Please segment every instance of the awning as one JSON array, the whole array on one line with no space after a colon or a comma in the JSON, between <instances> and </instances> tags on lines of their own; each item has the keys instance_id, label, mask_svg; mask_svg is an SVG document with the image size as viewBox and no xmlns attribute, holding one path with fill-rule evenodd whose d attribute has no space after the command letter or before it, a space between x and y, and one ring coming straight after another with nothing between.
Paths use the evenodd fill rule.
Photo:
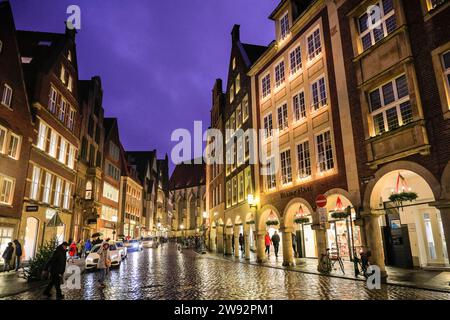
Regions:
<instances>
[{"instance_id":1,"label":"awning","mask_svg":"<svg viewBox=\"0 0 450 320\"><path fill-rule=\"evenodd\" d=\"M64 226L64 224L61 219L58 213L55 213L49 221L48 220L47 227L59 227Z\"/></svg>"}]
</instances>

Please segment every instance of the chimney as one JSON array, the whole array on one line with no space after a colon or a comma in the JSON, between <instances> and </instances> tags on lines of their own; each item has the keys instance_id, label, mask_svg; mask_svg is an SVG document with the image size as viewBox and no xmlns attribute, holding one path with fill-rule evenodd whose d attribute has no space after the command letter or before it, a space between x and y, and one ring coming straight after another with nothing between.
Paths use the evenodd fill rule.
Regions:
<instances>
[{"instance_id":1,"label":"chimney","mask_svg":"<svg viewBox=\"0 0 450 320\"><path fill-rule=\"evenodd\" d=\"M233 43L236 42L240 42L240 25L235 24L233 27L231 34L232 35L232 39Z\"/></svg>"}]
</instances>

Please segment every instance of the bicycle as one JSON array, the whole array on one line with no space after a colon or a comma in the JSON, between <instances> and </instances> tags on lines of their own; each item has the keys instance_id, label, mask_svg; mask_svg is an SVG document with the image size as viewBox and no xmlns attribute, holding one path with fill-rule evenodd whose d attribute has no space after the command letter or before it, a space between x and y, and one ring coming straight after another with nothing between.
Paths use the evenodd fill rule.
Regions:
<instances>
[{"instance_id":1,"label":"bicycle","mask_svg":"<svg viewBox=\"0 0 450 320\"><path fill-rule=\"evenodd\" d=\"M321 257L318 266L318 271L322 273L327 274L331 273L333 266L333 264L330 257L330 249L327 249L325 254L321 254Z\"/></svg>"}]
</instances>

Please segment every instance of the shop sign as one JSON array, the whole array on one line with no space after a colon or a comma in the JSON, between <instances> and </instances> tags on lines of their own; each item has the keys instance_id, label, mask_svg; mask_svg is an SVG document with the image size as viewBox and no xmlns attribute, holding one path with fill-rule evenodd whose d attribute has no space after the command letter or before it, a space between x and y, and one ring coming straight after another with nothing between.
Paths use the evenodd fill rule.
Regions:
<instances>
[{"instance_id":1,"label":"shop sign","mask_svg":"<svg viewBox=\"0 0 450 320\"><path fill-rule=\"evenodd\" d=\"M37 205L30 205L26 206L26 212L38 212L39 206Z\"/></svg>"},{"instance_id":2,"label":"shop sign","mask_svg":"<svg viewBox=\"0 0 450 320\"><path fill-rule=\"evenodd\" d=\"M317 209L317 213L319 220L319 224L322 226L320 227L325 227L327 222L328 222L328 214L326 208L322 207L318 207Z\"/></svg>"},{"instance_id":3,"label":"shop sign","mask_svg":"<svg viewBox=\"0 0 450 320\"><path fill-rule=\"evenodd\" d=\"M286 198L295 197L305 193L312 192L312 187L310 186L306 187L301 187L295 190L286 192L282 192L280 193L281 199Z\"/></svg>"}]
</instances>

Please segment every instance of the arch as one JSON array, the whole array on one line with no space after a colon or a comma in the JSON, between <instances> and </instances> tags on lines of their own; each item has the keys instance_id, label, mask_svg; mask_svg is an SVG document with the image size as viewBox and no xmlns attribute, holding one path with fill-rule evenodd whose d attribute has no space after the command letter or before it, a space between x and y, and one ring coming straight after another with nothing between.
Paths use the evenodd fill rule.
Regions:
<instances>
[{"instance_id":1,"label":"arch","mask_svg":"<svg viewBox=\"0 0 450 320\"><path fill-rule=\"evenodd\" d=\"M258 232L259 231L266 230L266 228L265 223L271 211L275 212L274 213L277 217L280 223L281 223L281 216L278 210L275 206L268 204L261 208L259 218L256 222Z\"/></svg>"},{"instance_id":2,"label":"arch","mask_svg":"<svg viewBox=\"0 0 450 320\"><path fill-rule=\"evenodd\" d=\"M292 228L294 227L294 223L293 221L295 216L297 212L296 207L297 209L300 204L304 206L306 210L305 214L308 215L312 214L314 211L310 204L305 199L301 198L295 198L288 202L288 203L285 207L284 211L283 216L282 226L285 228Z\"/></svg>"},{"instance_id":3,"label":"arch","mask_svg":"<svg viewBox=\"0 0 450 320\"><path fill-rule=\"evenodd\" d=\"M450 160L443 171L441 182L442 180L442 193L440 198L443 199L450 199Z\"/></svg>"},{"instance_id":4,"label":"arch","mask_svg":"<svg viewBox=\"0 0 450 320\"><path fill-rule=\"evenodd\" d=\"M414 172L425 180L431 189L435 199L439 199L441 195L441 187L439 181L435 177L429 170L417 163L410 161L396 161L388 164L379 169L375 174L375 178L370 181L367 185L364 195L363 206L366 210L369 210L371 197L376 184L382 177L389 173L393 171L397 171L402 170Z\"/></svg>"},{"instance_id":5,"label":"arch","mask_svg":"<svg viewBox=\"0 0 450 320\"><path fill-rule=\"evenodd\" d=\"M325 192L324 194L326 197L330 196L334 194L338 194L343 196L347 198L353 205L358 205L359 202L358 199L354 199L354 198L347 190L340 188L334 188Z\"/></svg>"}]
</instances>

